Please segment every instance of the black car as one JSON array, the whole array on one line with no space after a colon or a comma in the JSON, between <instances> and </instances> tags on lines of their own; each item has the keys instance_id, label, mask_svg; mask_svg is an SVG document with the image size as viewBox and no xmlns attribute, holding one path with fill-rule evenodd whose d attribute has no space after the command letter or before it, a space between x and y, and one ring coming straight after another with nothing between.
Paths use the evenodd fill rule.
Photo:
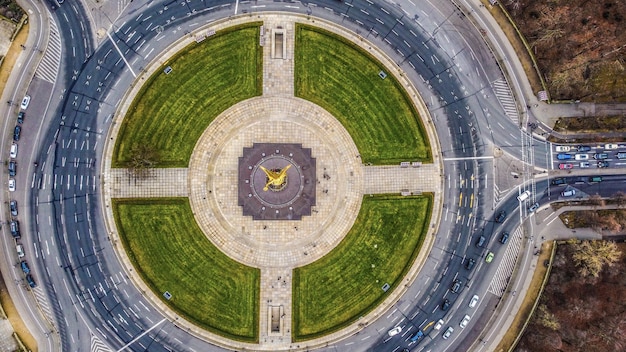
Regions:
<instances>
[{"instance_id":1,"label":"black car","mask_svg":"<svg viewBox=\"0 0 626 352\"><path fill-rule=\"evenodd\" d=\"M35 288L36 286L36 284L31 274L27 274L26 277L26 279L28 283L31 288Z\"/></svg>"},{"instance_id":2,"label":"black car","mask_svg":"<svg viewBox=\"0 0 626 352\"><path fill-rule=\"evenodd\" d=\"M506 211L500 211L495 218L495 221L498 223L503 223L506 218L507 214Z\"/></svg>"},{"instance_id":3,"label":"black car","mask_svg":"<svg viewBox=\"0 0 626 352\"><path fill-rule=\"evenodd\" d=\"M21 128L18 124L18 126L15 126L14 131L13 140L15 141L19 141L20 138Z\"/></svg>"},{"instance_id":4,"label":"black car","mask_svg":"<svg viewBox=\"0 0 626 352\"><path fill-rule=\"evenodd\" d=\"M24 120L25 114L23 111L20 111L17 116L17 122L20 124L22 124Z\"/></svg>"},{"instance_id":5,"label":"black car","mask_svg":"<svg viewBox=\"0 0 626 352\"><path fill-rule=\"evenodd\" d=\"M447 299L446 299L442 302L441 307L441 308L443 311L447 311L449 309L450 305L450 301Z\"/></svg>"},{"instance_id":6,"label":"black car","mask_svg":"<svg viewBox=\"0 0 626 352\"><path fill-rule=\"evenodd\" d=\"M471 258L469 258L466 263L465 267L467 268L465 269L471 270L475 264L475 260Z\"/></svg>"},{"instance_id":7,"label":"black car","mask_svg":"<svg viewBox=\"0 0 626 352\"><path fill-rule=\"evenodd\" d=\"M551 182L551 185L562 185L566 184L566 179L562 177L558 178L554 178Z\"/></svg>"},{"instance_id":8,"label":"black car","mask_svg":"<svg viewBox=\"0 0 626 352\"><path fill-rule=\"evenodd\" d=\"M587 152L591 150L591 148L592 147L588 146L581 145L577 147L577 151L580 152Z\"/></svg>"},{"instance_id":9,"label":"black car","mask_svg":"<svg viewBox=\"0 0 626 352\"><path fill-rule=\"evenodd\" d=\"M13 237L17 239L18 239L21 237L19 227L19 222L16 220L11 220L10 223L10 231Z\"/></svg>"},{"instance_id":10,"label":"black car","mask_svg":"<svg viewBox=\"0 0 626 352\"><path fill-rule=\"evenodd\" d=\"M597 166L599 168L605 168L609 167L609 162L607 161L598 161Z\"/></svg>"},{"instance_id":11,"label":"black car","mask_svg":"<svg viewBox=\"0 0 626 352\"><path fill-rule=\"evenodd\" d=\"M26 261L21 261L21 263L20 264L22 269L25 274L29 274L30 273L30 269Z\"/></svg>"},{"instance_id":12,"label":"black car","mask_svg":"<svg viewBox=\"0 0 626 352\"><path fill-rule=\"evenodd\" d=\"M509 237L509 233L507 232L503 232L501 235L500 239L500 243L505 244L507 243Z\"/></svg>"},{"instance_id":13,"label":"black car","mask_svg":"<svg viewBox=\"0 0 626 352\"><path fill-rule=\"evenodd\" d=\"M8 167L9 176L15 176L16 174L16 165L15 161L10 161Z\"/></svg>"},{"instance_id":14,"label":"black car","mask_svg":"<svg viewBox=\"0 0 626 352\"><path fill-rule=\"evenodd\" d=\"M460 289L462 284L460 280L456 280L453 283L452 287L451 285L451 291L454 293L458 293Z\"/></svg>"},{"instance_id":15,"label":"black car","mask_svg":"<svg viewBox=\"0 0 626 352\"><path fill-rule=\"evenodd\" d=\"M17 216L18 214L17 201L15 200L11 200L10 203L10 211L12 216Z\"/></svg>"}]
</instances>

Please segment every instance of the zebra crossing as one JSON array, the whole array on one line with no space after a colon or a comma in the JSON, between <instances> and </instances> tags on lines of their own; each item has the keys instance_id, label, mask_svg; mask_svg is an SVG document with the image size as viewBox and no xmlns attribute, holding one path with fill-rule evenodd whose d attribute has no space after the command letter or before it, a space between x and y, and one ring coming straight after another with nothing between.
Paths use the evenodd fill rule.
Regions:
<instances>
[{"instance_id":1,"label":"zebra crossing","mask_svg":"<svg viewBox=\"0 0 626 352\"><path fill-rule=\"evenodd\" d=\"M492 82L492 86L496 97L504 110L506 116L510 118L515 124L519 123L519 117L516 105L516 103L510 88L506 81L503 79L499 79Z\"/></svg>"},{"instance_id":2,"label":"zebra crossing","mask_svg":"<svg viewBox=\"0 0 626 352\"><path fill-rule=\"evenodd\" d=\"M53 83L55 82L59 68L61 53L61 42L58 28L56 22L50 18L50 31L48 44L44 55L35 72L35 76L43 80Z\"/></svg>"},{"instance_id":3,"label":"zebra crossing","mask_svg":"<svg viewBox=\"0 0 626 352\"><path fill-rule=\"evenodd\" d=\"M54 322L54 316L47 296L45 292L40 285L36 287L31 289L32 292L35 297L38 306L41 311L49 322Z\"/></svg>"},{"instance_id":4,"label":"zebra crossing","mask_svg":"<svg viewBox=\"0 0 626 352\"><path fill-rule=\"evenodd\" d=\"M90 351L93 352L111 352L111 349L105 344L95 335L91 334L91 344Z\"/></svg>"},{"instance_id":5,"label":"zebra crossing","mask_svg":"<svg viewBox=\"0 0 626 352\"><path fill-rule=\"evenodd\" d=\"M522 246L523 233L519 226L509 238L509 242L499 266L489 286L488 291L499 297L502 296L511 277L519 254Z\"/></svg>"}]
</instances>

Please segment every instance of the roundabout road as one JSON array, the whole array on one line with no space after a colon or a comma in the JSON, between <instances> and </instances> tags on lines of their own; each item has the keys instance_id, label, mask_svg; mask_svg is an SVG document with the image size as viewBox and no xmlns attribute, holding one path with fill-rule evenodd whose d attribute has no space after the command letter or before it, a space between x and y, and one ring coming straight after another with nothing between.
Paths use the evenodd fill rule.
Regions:
<instances>
[{"instance_id":1,"label":"roundabout road","mask_svg":"<svg viewBox=\"0 0 626 352\"><path fill-rule=\"evenodd\" d=\"M502 198L493 185L498 172L496 146L512 157L533 162L535 155L541 168L549 146L521 132L517 112L510 109L511 93L495 60L469 18L449 2L433 5L422 1L418 6L409 0L393 5L386 1L334 0L299 2L189 0L130 4L108 30L108 34L94 50L92 28L81 5L67 2L54 12L63 45L61 71L52 94L53 106L45 119L46 133L39 138L36 172L17 183L21 189L30 189L32 227L23 240L34 244L38 256L28 259L36 265L40 289L49 295L39 303L55 320L63 351L111 350L160 351L209 351L222 349L207 344L162 316L129 281L118 261L101 217L104 210L100 208L101 158L108 130L121 98L148 64L172 43L204 24L239 14L249 15L257 11L285 11L314 16L337 23L369 40L387 53L414 83L428 106L443 149L445 203L437 239L425 267L400 301L384 317L368 323L356 335L319 349L331 351L392 351L408 346L407 335L441 318L456 329L452 339L442 340L439 332L426 331L429 336L414 349L443 350L452 344L459 346L478 332L500 297L507 281L506 258L516 258L522 244L498 247L496 238L501 230L514 231L522 216L515 197ZM475 293L481 297L481 303L471 312L472 320L463 335L458 323L468 311L467 301ZM475 235L484 234L497 257L491 265L483 262L487 249L474 247ZM493 222L495 205L511 214L503 225ZM395 325L403 326L403 332L390 339L385 332ZM459 293L450 293L449 288L456 278L464 283ZM446 313L437 308L445 297L453 303ZM463 267L468 257L476 258L477 264L472 271Z\"/></svg>"}]
</instances>

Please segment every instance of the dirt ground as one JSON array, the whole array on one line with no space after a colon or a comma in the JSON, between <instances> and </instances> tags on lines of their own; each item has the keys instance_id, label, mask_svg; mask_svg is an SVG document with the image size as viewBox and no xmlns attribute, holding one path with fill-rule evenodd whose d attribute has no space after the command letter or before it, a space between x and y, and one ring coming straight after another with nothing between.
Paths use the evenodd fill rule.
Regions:
<instances>
[{"instance_id":1,"label":"dirt ground","mask_svg":"<svg viewBox=\"0 0 626 352\"><path fill-rule=\"evenodd\" d=\"M9 320L12 325L14 330L28 349L32 351L37 351L37 345L35 340L32 336L17 312L6 289L5 284L0 274L0 303L5 311ZM4 87L8 79L10 73L21 50L20 44L24 44L26 40L28 32L28 25L25 25L12 44L2 65L0 68L0 91L4 90Z\"/></svg>"},{"instance_id":2,"label":"dirt ground","mask_svg":"<svg viewBox=\"0 0 626 352\"><path fill-rule=\"evenodd\" d=\"M548 312L552 314L560 324L560 328L556 330L549 329L532 320L517 348L516 352L595 352L622 351L626 350L626 302L623 298L626 294L626 277L622 274L626 267L626 243L619 243L618 247L622 253L621 261L612 267L605 268L598 279L582 278L572 264L570 245L559 245L549 280L540 303L546 304Z\"/></svg>"},{"instance_id":3,"label":"dirt ground","mask_svg":"<svg viewBox=\"0 0 626 352\"><path fill-rule=\"evenodd\" d=\"M595 102L626 102L626 29L626 0L505 0L500 1L511 15L532 48L537 59L539 67L547 83L552 99L559 100L577 100Z\"/></svg>"}]
</instances>

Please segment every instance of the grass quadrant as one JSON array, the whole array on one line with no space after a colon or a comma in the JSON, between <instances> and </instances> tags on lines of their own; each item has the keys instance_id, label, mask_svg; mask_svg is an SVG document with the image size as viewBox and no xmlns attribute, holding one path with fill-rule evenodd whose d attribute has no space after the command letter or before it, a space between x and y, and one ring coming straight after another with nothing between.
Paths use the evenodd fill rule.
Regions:
<instances>
[{"instance_id":1,"label":"grass quadrant","mask_svg":"<svg viewBox=\"0 0 626 352\"><path fill-rule=\"evenodd\" d=\"M258 342L258 335L260 280L260 270L240 264L224 254L207 239L197 224L187 198L161 198L157 199L117 199L113 201L113 209L118 230L126 252L137 271L158 297L179 314L199 326L219 335L236 340L250 342ZM172 294L171 300L167 301L162 297L165 290Z\"/></svg>"},{"instance_id":2,"label":"grass quadrant","mask_svg":"<svg viewBox=\"0 0 626 352\"><path fill-rule=\"evenodd\" d=\"M419 160L428 162L432 161L430 146L421 120L406 92L396 79L390 74L383 80L378 73L385 70L382 64L355 44L337 35L318 28L297 24L296 29L295 64L295 95L317 104L335 116L350 133L361 155L363 162L377 164L391 164L403 161Z\"/></svg>"},{"instance_id":3,"label":"grass quadrant","mask_svg":"<svg viewBox=\"0 0 626 352\"><path fill-rule=\"evenodd\" d=\"M166 75L161 68L154 74L139 92L127 114L120 129L113 155L112 167L126 167L131 159L133 148L140 145L154 146L159 156L156 167L187 167L192 152L198 139L215 117L231 106L246 99L262 94L262 49L259 45L260 23L251 23L221 31L200 43L194 43L184 49L163 66L172 66L172 72Z\"/></svg>"},{"instance_id":4,"label":"grass quadrant","mask_svg":"<svg viewBox=\"0 0 626 352\"><path fill-rule=\"evenodd\" d=\"M365 196L355 224L341 243L328 254L319 260L306 266L295 269L293 275L293 338L298 341L319 337L345 327L370 311L384 300L390 292L399 285L417 256L427 233L432 209L432 194L415 197L404 197L392 195L380 195L378 196ZM381 288L387 282L392 288L386 293Z\"/></svg>"}]
</instances>

